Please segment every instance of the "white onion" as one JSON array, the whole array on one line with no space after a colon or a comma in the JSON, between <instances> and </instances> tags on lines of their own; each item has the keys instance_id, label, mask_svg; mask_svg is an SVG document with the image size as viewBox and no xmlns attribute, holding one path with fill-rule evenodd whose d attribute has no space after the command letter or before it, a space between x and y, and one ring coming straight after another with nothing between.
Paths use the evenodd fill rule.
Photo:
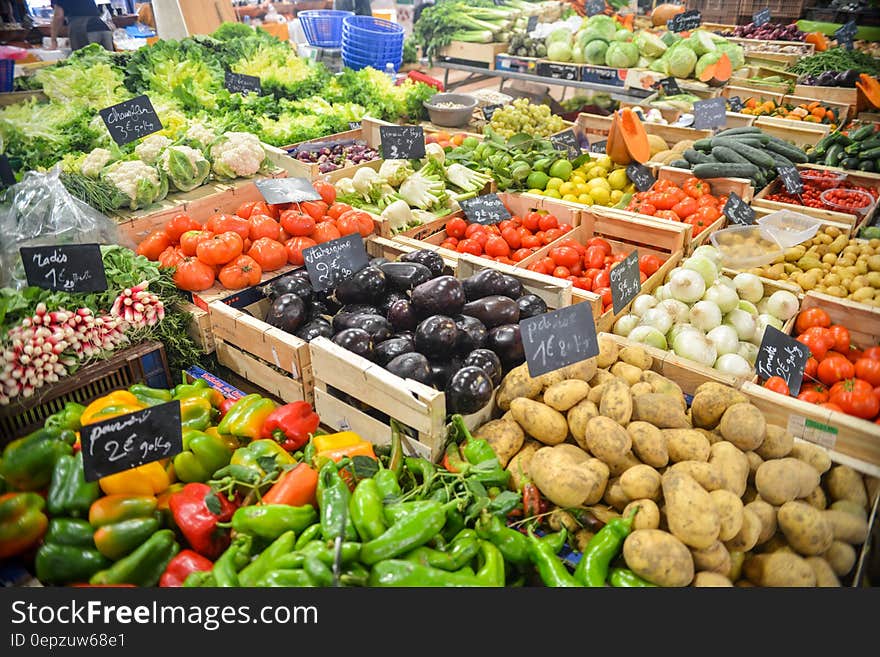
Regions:
<instances>
[{"instance_id":1,"label":"white onion","mask_svg":"<svg viewBox=\"0 0 880 657\"><path fill-rule=\"evenodd\" d=\"M627 337L630 333L639 323L639 317L633 314L625 314L616 321L613 328L613 333L620 336Z\"/></svg>"},{"instance_id":2,"label":"white onion","mask_svg":"<svg viewBox=\"0 0 880 657\"><path fill-rule=\"evenodd\" d=\"M656 288L654 292L654 296L658 301L662 301L671 298L671 294L667 283Z\"/></svg>"},{"instance_id":3,"label":"white onion","mask_svg":"<svg viewBox=\"0 0 880 657\"><path fill-rule=\"evenodd\" d=\"M703 296L703 300L712 301L717 305L723 314L725 314L736 308L739 298L736 293L735 289L721 283L717 283L707 289Z\"/></svg>"},{"instance_id":4,"label":"white onion","mask_svg":"<svg viewBox=\"0 0 880 657\"><path fill-rule=\"evenodd\" d=\"M700 274L692 270L686 269L681 269L672 276L669 283L670 291L673 298L686 303L691 303L695 302L701 298L705 291L706 285L704 280Z\"/></svg>"},{"instance_id":5,"label":"white onion","mask_svg":"<svg viewBox=\"0 0 880 657\"><path fill-rule=\"evenodd\" d=\"M683 323L688 321L689 313L689 306L682 302L672 298L662 301L658 306L666 309L672 317L674 324Z\"/></svg>"},{"instance_id":6,"label":"white onion","mask_svg":"<svg viewBox=\"0 0 880 657\"><path fill-rule=\"evenodd\" d=\"M670 282L674 274L682 270L682 267L679 265L672 269L667 275L666 282Z\"/></svg>"},{"instance_id":7,"label":"white onion","mask_svg":"<svg viewBox=\"0 0 880 657\"><path fill-rule=\"evenodd\" d=\"M732 326L736 331L739 339L745 341L751 340L754 335L756 327L756 317L744 310L737 308L724 316L723 321L724 324Z\"/></svg>"},{"instance_id":8,"label":"white onion","mask_svg":"<svg viewBox=\"0 0 880 657\"><path fill-rule=\"evenodd\" d=\"M757 346L749 342L741 341L737 350L737 353L741 356L753 367L756 361L759 350Z\"/></svg>"},{"instance_id":9,"label":"white onion","mask_svg":"<svg viewBox=\"0 0 880 657\"><path fill-rule=\"evenodd\" d=\"M714 366L716 370L739 377L750 377L752 373L752 366L741 356L734 353L729 353L719 356Z\"/></svg>"},{"instance_id":10,"label":"white onion","mask_svg":"<svg viewBox=\"0 0 880 657\"><path fill-rule=\"evenodd\" d=\"M756 327L755 332L750 341L751 342L756 345L760 345L764 334L765 329L768 325L781 330L784 322L773 316L768 314L760 314L756 320Z\"/></svg>"},{"instance_id":11,"label":"white onion","mask_svg":"<svg viewBox=\"0 0 880 657\"><path fill-rule=\"evenodd\" d=\"M668 347L667 342L663 334L657 329L651 326L642 325L634 328L627 337L630 341L648 345L665 351Z\"/></svg>"},{"instance_id":12,"label":"white onion","mask_svg":"<svg viewBox=\"0 0 880 657\"><path fill-rule=\"evenodd\" d=\"M719 270L722 260L722 255L719 250L712 246L707 244L705 244L696 248L691 256L698 257L708 258Z\"/></svg>"},{"instance_id":13,"label":"white onion","mask_svg":"<svg viewBox=\"0 0 880 657\"><path fill-rule=\"evenodd\" d=\"M718 283L727 286L736 291L736 287L734 284L732 279L725 275L721 275L718 280Z\"/></svg>"},{"instance_id":14,"label":"white onion","mask_svg":"<svg viewBox=\"0 0 880 657\"><path fill-rule=\"evenodd\" d=\"M737 353L739 346L738 334L732 326L726 325L721 325L713 329L707 334L707 338L715 345L718 356L730 353Z\"/></svg>"},{"instance_id":15,"label":"white onion","mask_svg":"<svg viewBox=\"0 0 880 657\"><path fill-rule=\"evenodd\" d=\"M767 314L770 312L767 308L767 304L769 300L769 297L763 297L755 306L759 314Z\"/></svg>"},{"instance_id":16,"label":"white onion","mask_svg":"<svg viewBox=\"0 0 880 657\"><path fill-rule=\"evenodd\" d=\"M652 296L648 295L640 295L635 299L631 308L631 313L640 317L646 312L658 304L659 300Z\"/></svg>"},{"instance_id":17,"label":"white onion","mask_svg":"<svg viewBox=\"0 0 880 657\"><path fill-rule=\"evenodd\" d=\"M652 326L658 330L661 334L665 334L673 325L673 318L665 308L660 306L650 309L641 317L640 325L645 326Z\"/></svg>"},{"instance_id":18,"label":"white onion","mask_svg":"<svg viewBox=\"0 0 880 657\"><path fill-rule=\"evenodd\" d=\"M721 325L722 313L717 305L710 301L699 301L690 309L689 318L691 324L702 331L707 332Z\"/></svg>"},{"instance_id":19,"label":"white onion","mask_svg":"<svg viewBox=\"0 0 880 657\"><path fill-rule=\"evenodd\" d=\"M706 366L710 366L714 365L717 355L716 349L713 343L705 336L694 330L680 332L676 338L673 345L674 352L679 356L695 361Z\"/></svg>"},{"instance_id":20,"label":"white onion","mask_svg":"<svg viewBox=\"0 0 880 657\"><path fill-rule=\"evenodd\" d=\"M759 313L757 307L752 302L742 299L740 299L736 307L747 312L755 317L757 317Z\"/></svg>"},{"instance_id":21,"label":"white onion","mask_svg":"<svg viewBox=\"0 0 880 657\"><path fill-rule=\"evenodd\" d=\"M675 324L666 335L667 342L672 345L679 334L686 331L693 331L699 334L703 334L700 330L688 323L683 323L679 324Z\"/></svg>"},{"instance_id":22,"label":"white onion","mask_svg":"<svg viewBox=\"0 0 880 657\"><path fill-rule=\"evenodd\" d=\"M767 302L767 312L784 322L797 314L799 307L799 303L797 297L790 292L783 290L778 290L771 295Z\"/></svg>"},{"instance_id":23,"label":"white onion","mask_svg":"<svg viewBox=\"0 0 880 657\"><path fill-rule=\"evenodd\" d=\"M711 285L717 280L718 271L714 263L708 258L696 256L690 256L683 264L683 268L695 271L701 275L707 287Z\"/></svg>"},{"instance_id":24,"label":"white onion","mask_svg":"<svg viewBox=\"0 0 880 657\"><path fill-rule=\"evenodd\" d=\"M733 282L740 298L756 304L764 296L763 285L758 276L748 273L739 273L734 277Z\"/></svg>"}]
</instances>

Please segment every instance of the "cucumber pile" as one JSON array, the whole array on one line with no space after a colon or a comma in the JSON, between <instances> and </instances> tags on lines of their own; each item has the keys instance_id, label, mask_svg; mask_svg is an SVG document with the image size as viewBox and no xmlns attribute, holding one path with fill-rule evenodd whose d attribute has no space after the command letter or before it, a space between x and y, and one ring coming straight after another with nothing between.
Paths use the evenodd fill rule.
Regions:
<instances>
[{"instance_id":1,"label":"cucumber pile","mask_svg":"<svg viewBox=\"0 0 880 657\"><path fill-rule=\"evenodd\" d=\"M769 135L755 127L741 127L722 131L714 136L696 141L693 147L684 151L683 158L671 162L670 166L692 170L695 177L703 179L722 177L731 177L751 179L756 189L761 189L777 177L777 168L783 166L794 166L808 161L807 155L799 148L774 136Z\"/></svg>"},{"instance_id":2,"label":"cucumber pile","mask_svg":"<svg viewBox=\"0 0 880 657\"><path fill-rule=\"evenodd\" d=\"M880 172L880 134L874 126L869 124L845 134L839 131L831 133L818 142L808 156L810 162L856 171Z\"/></svg>"}]
</instances>

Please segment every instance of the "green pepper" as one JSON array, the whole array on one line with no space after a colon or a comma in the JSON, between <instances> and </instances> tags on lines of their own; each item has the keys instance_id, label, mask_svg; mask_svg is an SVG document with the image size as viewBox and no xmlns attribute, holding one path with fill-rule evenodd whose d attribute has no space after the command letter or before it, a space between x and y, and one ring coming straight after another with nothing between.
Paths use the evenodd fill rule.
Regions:
<instances>
[{"instance_id":1,"label":"green pepper","mask_svg":"<svg viewBox=\"0 0 880 657\"><path fill-rule=\"evenodd\" d=\"M352 541L357 535L349 510L351 494L347 484L339 475L336 464L329 460L320 470L317 491L318 500L320 509L320 519L323 538L327 540L334 540L340 536Z\"/></svg>"},{"instance_id":2,"label":"green pepper","mask_svg":"<svg viewBox=\"0 0 880 657\"><path fill-rule=\"evenodd\" d=\"M42 583L57 585L79 582L85 582L97 572L109 566L111 562L97 551L93 539L93 530L88 521L68 518L56 518L51 520L42 545L37 552L35 559L35 574Z\"/></svg>"},{"instance_id":3,"label":"green pepper","mask_svg":"<svg viewBox=\"0 0 880 657\"><path fill-rule=\"evenodd\" d=\"M329 566L313 555L306 555L303 564L303 570L317 586L327 587L332 585L334 581L333 573Z\"/></svg>"},{"instance_id":4,"label":"green pepper","mask_svg":"<svg viewBox=\"0 0 880 657\"><path fill-rule=\"evenodd\" d=\"M35 491L46 487L50 482L57 460L62 456L72 454L72 446L77 439L74 431L57 428L42 428L24 437L11 442L4 448L0 465L0 475L3 475L11 488L22 491Z\"/></svg>"},{"instance_id":5,"label":"green pepper","mask_svg":"<svg viewBox=\"0 0 880 657\"><path fill-rule=\"evenodd\" d=\"M476 530L480 538L491 541L494 545L500 549L506 561L516 565L523 565L529 562L529 542L526 536L520 532L506 526L499 517L486 512L481 515L476 525ZM559 550L553 550L554 555Z\"/></svg>"},{"instance_id":6,"label":"green pepper","mask_svg":"<svg viewBox=\"0 0 880 657\"><path fill-rule=\"evenodd\" d=\"M128 583L143 587L155 586L172 557L176 555L179 550L179 546L175 539L174 531L167 529L158 531L133 552L106 569L98 572L90 578L89 583L96 585L107 585Z\"/></svg>"},{"instance_id":7,"label":"green pepper","mask_svg":"<svg viewBox=\"0 0 880 657\"><path fill-rule=\"evenodd\" d=\"M592 537L587 545L575 570L574 577L582 586L591 587L603 587L607 579L610 563L620 553L624 541L631 531L633 521L638 508L625 518L614 518L608 521L603 528Z\"/></svg>"},{"instance_id":8,"label":"green pepper","mask_svg":"<svg viewBox=\"0 0 880 657\"><path fill-rule=\"evenodd\" d=\"M314 556L327 565L332 567L336 558L335 544L318 540L313 541L299 549L282 556L275 560L273 568L278 569L301 568L307 556ZM348 565L357 561L360 555L361 543L344 541L341 543L340 560L343 565Z\"/></svg>"},{"instance_id":9,"label":"green pepper","mask_svg":"<svg viewBox=\"0 0 880 657\"><path fill-rule=\"evenodd\" d=\"M395 500L401 495L402 491L398 482L398 476L392 470L384 469L376 473L373 478L383 503L387 505L390 501Z\"/></svg>"},{"instance_id":10,"label":"green pepper","mask_svg":"<svg viewBox=\"0 0 880 657\"><path fill-rule=\"evenodd\" d=\"M320 538L322 531L320 523L315 523L303 531L297 539L293 550L300 550L309 543Z\"/></svg>"},{"instance_id":11,"label":"green pepper","mask_svg":"<svg viewBox=\"0 0 880 657\"><path fill-rule=\"evenodd\" d=\"M286 531L261 552L259 556L242 569L238 576L239 584L244 587L256 586L257 582L273 569L275 561L282 556L293 551L296 535L294 531Z\"/></svg>"},{"instance_id":12,"label":"green pepper","mask_svg":"<svg viewBox=\"0 0 880 657\"><path fill-rule=\"evenodd\" d=\"M246 534L272 541L289 531L300 533L316 522L317 514L314 508L308 504L296 507L284 504L267 504L239 507L232 516L232 529L239 534Z\"/></svg>"},{"instance_id":13,"label":"green pepper","mask_svg":"<svg viewBox=\"0 0 880 657\"><path fill-rule=\"evenodd\" d=\"M505 584L505 561L503 555L495 545L488 541L479 540L479 556L481 564L476 574L476 578L486 586L495 587L503 587Z\"/></svg>"},{"instance_id":14,"label":"green pepper","mask_svg":"<svg viewBox=\"0 0 880 657\"><path fill-rule=\"evenodd\" d=\"M278 569L268 573L254 585L258 587L314 587L315 585L308 573L301 569Z\"/></svg>"},{"instance_id":15,"label":"green pepper","mask_svg":"<svg viewBox=\"0 0 880 657\"><path fill-rule=\"evenodd\" d=\"M397 479L402 471L404 455L403 450L403 430L399 422L393 418L390 420L391 432L391 450L389 458L388 469Z\"/></svg>"},{"instance_id":16,"label":"green pepper","mask_svg":"<svg viewBox=\"0 0 880 657\"><path fill-rule=\"evenodd\" d=\"M183 451L176 455L173 460L175 472L179 480L187 483L208 481L215 472L229 464L233 453L225 441L220 436L213 436L191 428L185 428L182 433Z\"/></svg>"},{"instance_id":17,"label":"green pepper","mask_svg":"<svg viewBox=\"0 0 880 657\"><path fill-rule=\"evenodd\" d=\"M430 499L428 500L418 500L393 504L385 506L383 512L386 524L390 526L409 516L424 510L435 503L445 503L439 500Z\"/></svg>"},{"instance_id":18,"label":"green pepper","mask_svg":"<svg viewBox=\"0 0 880 657\"><path fill-rule=\"evenodd\" d=\"M425 543L444 527L446 520L446 510L444 506L436 502L428 501L422 509L404 517L392 525L379 537L364 544L361 551L361 561L366 565L372 565L386 559L391 559Z\"/></svg>"},{"instance_id":19,"label":"green pepper","mask_svg":"<svg viewBox=\"0 0 880 657\"><path fill-rule=\"evenodd\" d=\"M47 417L44 423L44 428L53 428L65 430L78 431L82 428L80 420L82 414L86 407L76 402L66 402L63 409Z\"/></svg>"},{"instance_id":20,"label":"green pepper","mask_svg":"<svg viewBox=\"0 0 880 657\"><path fill-rule=\"evenodd\" d=\"M172 400L172 392L168 390L152 388L143 384L135 384L128 389L139 401L147 406L153 406L168 402Z\"/></svg>"},{"instance_id":21,"label":"green pepper","mask_svg":"<svg viewBox=\"0 0 880 657\"><path fill-rule=\"evenodd\" d=\"M349 513L357 533L364 542L377 538L387 529L384 519L382 497L375 479L369 478L360 481L352 494L349 507Z\"/></svg>"},{"instance_id":22,"label":"green pepper","mask_svg":"<svg viewBox=\"0 0 880 657\"><path fill-rule=\"evenodd\" d=\"M565 543L567 536L567 531L564 527L559 532L551 533L541 537L541 540L551 546L552 551L556 554L561 550Z\"/></svg>"},{"instance_id":23,"label":"green pepper","mask_svg":"<svg viewBox=\"0 0 880 657\"><path fill-rule=\"evenodd\" d=\"M529 556L545 586L550 587L579 587L580 585L568 571L566 567L553 551L550 544L542 541L530 531L527 538L529 542Z\"/></svg>"},{"instance_id":24,"label":"green pepper","mask_svg":"<svg viewBox=\"0 0 880 657\"><path fill-rule=\"evenodd\" d=\"M455 538L449 547L448 551L435 550L426 546L421 546L405 554L403 559L431 567L449 571L456 571L461 569L477 556L480 550L480 544L479 539L473 530L464 529Z\"/></svg>"},{"instance_id":25,"label":"green pepper","mask_svg":"<svg viewBox=\"0 0 880 657\"><path fill-rule=\"evenodd\" d=\"M210 403L212 407L218 408L223 400L223 394L211 387L205 379L197 379L191 383L186 383L178 385L173 389L172 398L179 400L194 398L201 398L206 400Z\"/></svg>"},{"instance_id":26,"label":"green pepper","mask_svg":"<svg viewBox=\"0 0 880 657\"><path fill-rule=\"evenodd\" d=\"M656 587L656 585L640 577L630 570L622 568L614 568L610 570L609 583L614 587Z\"/></svg>"},{"instance_id":27,"label":"green pepper","mask_svg":"<svg viewBox=\"0 0 880 657\"><path fill-rule=\"evenodd\" d=\"M345 586L357 586L364 587L368 586L370 573L364 566L358 563L353 563L342 572L339 579L340 585Z\"/></svg>"},{"instance_id":28,"label":"green pepper","mask_svg":"<svg viewBox=\"0 0 880 657\"><path fill-rule=\"evenodd\" d=\"M190 573L184 581L183 587L187 588L202 587L211 587L215 586L212 571L199 571Z\"/></svg>"},{"instance_id":29,"label":"green pepper","mask_svg":"<svg viewBox=\"0 0 880 657\"><path fill-rule=\"evenodd\" d=\"M441 532L443 539L450 542L466 526L464 516L455 504L445 504L446 512L446 522Z\"/></svg>"},{"instance_id":30,"label":"green pepper","mask_svg":"<svg viewBox=\"0 0 880 657\"><path fill-rule=\"evenodd\" d=\"M280 469L287 465L292 465L296 463L295 459L275 441L270 439L253 440L249 445L236 449L231 460L231 465L239 465L248 467L255 471L261 476L265 475L267 469L273 469L270 467L263 467L272 465L269 460L274 461L274 466ZM221 473L217 472L215 476Z\"/></svg>"},{"instance_id":31,"label":"green pepper","mask_svg":"<svg viewBox=\"0 0 880 657\"><path fill-rule=\"evenodd\" d=\"M451 572L400 559L389 559L376 563L372 568L369 581L370 587L477 587L486 586L485 582L479 579L472 573L464 570Z\"/></svg>"},{"instance_id":32,"label":"green pepper","mask_svg":"<svg viewBox=\"0 0 880 657\"><path fill-rule=\"evenodd\" d=\"M132 552L158 531L161 525L161 513L155 512L151 517L133 518L105 525L95 531L94 540L99 552L110 559L117 560Z\"/></svg>"},{"instance_id":33,"label":"green pepper","mask_svg":"<svg viewBox=\"0 0 880 657\"><path fill-rule=\"evenodd\" d=\"M218 432L222 434L249 438L253 440L260 438L264 421L275 409L276 405L272 400L264 398L257 394L250 394L238 400L226 413L218 426Z\"/></svg>"},{"instance_id":34,"label":"green pepper","mask_svg":"<svg viewBox=\"0 0 880 657\"><path fill-rule=\"evenodd\" d=\"M235 587L239 586L238 572L249 563L253 539L250 535L240 534L234 538L231 544L215 562L211 572L217 587Z\"/></svg>"},{"instance_id":35,"label":"green pepper","mask_svg":"<svg viewBox=\"0 0 880 657\"><path fill-rule=\"evenodd\" d=\"M200 397L193 397L180 399L181 425L184 429L191 429L203 431L211 425L215 416L215 411L208 400Z\"/></svg>"},{"instance_id":36,"label":"green pepper","mask_svg":"<svg viewBox=\"0 0 880 657\"><path fill-rule=\"evenodd\" d=\"M47 496L47 508L50 514L54 516L87 517L91 505L101 494L99 482L85 482L82 451L75 455L62 455L57 459L52 475Z\"/></svg>"},{"instance_id":37,"label":"green pepper","mask_svg":"<svg viewBox=\"0 0 880 657\"><path fill-rule=\"evenodd\" d=\"M455 414L451 416L450 431L452 441L462 445L462 454L470 465L475 465L498 458L494 450L485 439L475 439L470 432L464 422L463 416L459 414Z\"/></svg>"},{"instance_id":38,"label":"green pepper","mask_svg":"<svg viewBox=\"0 0 880 657\"><path fill-rule=\"evenodd\" d=\"M415 476L423 483L432 480L436 472L434 464L424 458L416 457L405 457L406 469Z\"/></svg>"}]
</instances>

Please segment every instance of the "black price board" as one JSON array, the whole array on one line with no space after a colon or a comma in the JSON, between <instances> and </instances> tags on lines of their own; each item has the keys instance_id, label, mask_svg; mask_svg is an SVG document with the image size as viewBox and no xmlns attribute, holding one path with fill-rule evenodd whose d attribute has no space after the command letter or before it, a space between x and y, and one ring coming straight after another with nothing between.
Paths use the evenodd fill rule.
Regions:
<instances>
[{"instance_id":1,"label":"black price board","mask_svg":"<svg viewBox=\"0 0 880 657\"><path fill-rule=\"evenodd\" d=\"M807 361L812 356L809 348L805 345L772 326L766 326L759 350L755 366L758 375L765 380L775 376L781 376L786 382L792 396L799 394Z\"/></svg>"},{"instance_id":2,"label":"black price board","mask_svg":"<svg viewBox=\"0 0 880 657\"><path fill-rule=\"evenodd\" d=\"M769 8L765 8L753 14L752 22L756 27L760 27L770 22L771 13Z\"/></svg>"},{"instance_id":3,"label":"black price board","mask_svg":"<svg viewBox=\"0 0 880 657\"><path fill-rule=\"evenodd\" d=\"M169 458L183 451L180 400L165 403L82 427L81 435L85 480L91 481L162 459Z\"/></svg>"},{"instance_id":4,"label":"black price board","mask_svg":"<svg viewBox=\"0 0 880 657\"><path fill-rule=\"evenodd\" d=\"M383 155L384 159L422 159L425 155L425 144L424 131L422 126L380 126L380 136Z\"/></svg>"},{"instance_id":5,"label":"black price board","mask_svg":"<svg viewBox=\"0 0 880 657\"><path fill-rule=\"evenodd\" d=\"M526 32L529 33L536 29L538 22L538 15L533 15L528 17L527 21Z\"/></svg>"},{"instance_id":6,"label":"black price board","mask_svg":"<svg viewBox=\"0 0 880 657\"><path fill-rule=\"evenodd\" d=\"M700 101L693 102L694 118L693 128L697 129L709 129L723 127L727 124L726 106L727 100L722 97L709 99Z\"/></svg>"},{"instance_id":7,"label":"black price board","mask_svg":"<svg viewBox=\"0 0 880 657\"><path fill-rule=\"evenodd\" d=\"M606 6L605 0L587 0L585 7L585 12L588 17L599 14L604 13Z\"/></svg>"},{"instance_id":8,"label":"black price board","mask_svg":"<svg viewBox=\"0 0 880 657\"><path fill-rule=\"evenodd\" d=\"M746 203L734 192L730 192L728 199L723 208L723 213L728 219L732 223L740 225L750 225L754 224L755 214L753 209Z\"/></svg>"},{"instance_id":9,"label":"black price board","mask_svg":"<svg viewBox=\"0 0 880 657\"><path fill-rule=\"evenodd\" d=\"M112 137L118 145L124 145L153 133L160 131L163 127L159 118L149 99L146 95L141 95L130 100L102 109L99 113Z\"/></svg>"},{"instance_id":10,"label":"black price board","mask_svg":"<svg viewBox=\"0 0 880 657\"><path fill-rule=\"evenodd\" d=\"M349 122L349 129L352 130L358 130L362 127L360 122L354 121L353 122Z\"/></svg>"},{"instance_id":11,"label":"black price board","mask_svg":"<svg viewBox=\"0 0 880 657\"><path fill-rule=\"evenodd\" d=\"M679 87L675 78L670 76L670 77L665 78L658 81L658 85L666 96L678 95L682 93L680 87Z\"/></svg>"},{"instance_id":12,"label":"black price board","mask_svg":"<svg viewBox=\"0 0 880 657\"><path fill-rule=\"evenodd\" d=\"M45 289L74 293L86 293L103 291L107 289L105 270L99 245L95 243L84 244L20 247L20 253L28 284Z\"/></svg>"},{"instance_id":13,"label":"black price board","mask_svg":"<svg viewBox=\"0 0 880 657\"><path fill-rule=\"evenodd\" d=\"M853 50L853 40L858 29L855 21L849 21L834 32L834 37L838 44L848 50Z\"/></svg>"},{"instance_id":14,"label":"black price board","mask_svg":"<svg viewBox=\"0 0 880 657\"><path fill-rule=\"evenodd\" d=\"M667 21L667 29L672 32L681 32L693 30L701 25L701 14L699 10L690 10L677 15Z\"/></svg>"},{"instance_id":15,"label":"black price board","mask_svg":"<svg viewBox=\"0 0 880 657\"><path fill-rule=\"evenodd\" d=\"M303 250L304 263L314 290L319 291L331 289L368 265L369 261L361 234L356 233L323 243Z\"/></svg>"},{"instance_id":16,"label":"black price board","mask_svg":"<svg viewBox=\"0 0 880 657\"><path fill-rule=\"evenodd\" d=\"M496 193L490 193L470 199L461 200L459 204L464 212L469 222L487 225L493 225L509 219L512 216Z\"/></svg>"},{"instance_id":17,"label":"black price board","mask_svg":"<svg viewBox=\"0 0 880 657\"><path fill-rule=\"evenodd\" d=\"M641 289L639 262L639 256L637 250L633 250L627 257L612 268L609 275L614 315L618 314L622 309L640 293Z\"/></svg>"},{"instance_id":18,"label":"black price board","mask_svg":"<svg viewBox=\"0 0 880 657\"><path fill-rule=\"evenodd\" d=\"M589 149L591 153L595 153L604 154L606 153L607 140L602 140L590 144Z\"/></svg>"},{"instance_id":19,"label":"black price board","mask_svg":"<svg viewBox=\"0 0 880 657\"><path fill-rule=\"evenodd\" d=\"M558 151L567 151L568 158L573 160L581 155L581 149L577 137L572 129L567 129L559 133L550 136L550 141Z\"/></svg>"},{"instance_id":20,"label":"black price board","mask_svg":"<svg viewBox=\"0 0 880 657\"><path fill-rule=\"evenodd\" d=\"M643 192L648 190L652 187L656 180L650 170L642 164L636 163L632 163L627 166L626 171L627 176L635 185L638 190Z\"/></svg>"},{"instance_id":21,"label":"black price board","mask_svg":"<svg viewBox=\"0 0 880 657\"><path fill-rule=\"evenodd\" d=\"M519 324L523 346L530 376L535 377L567 366L595 356L599 353L598 341L592 311L588 303L579 303L571 306L522 320Z\"/></svg>"},{"instance_id":22,"label":"black price board","mask_svg":"<svg viewBox=\"0 0 880 657\"><path fill-rule=\"evenodd\" d=\"M298 203L309 201L321 200L321 197L308 179L300 177L259 179L254 182L266 202L271 205L287 203Z\"/></svg>"},{"instance_id":23,"label":"black price board","mask_svg":"<svg viewBox=\"0 0 880 657\"><path fill-rule=\"evenodd\" d=\"M241 93L245 95L252 93L260 96L262 92L260 77L235 73L228 71L225 74L225 88L232 93Z\"/></svg>"},{"instance_id":24,"label":"black price board","mask_svg":"<svg viewBox=\"0 0 880 657\"><path fill-rule=\"evenodd\" d=\"M741 112L744 106L742 101L739 96L733 96L728 99L728 103L730 107L730 112Z\"/></svg>"},{"instance_id":25,"label":"black price board","mask_svg":"<svg viewBox=\"0 0 880 657\"><path fill-rule=\"evenodd\" d=\"M571 81L580 80L580 71L578 66L574 65L556 63L543 61L539 61L536 68L536 72L538 76L554 78L555 79L562 79Z\"/></svg>"},{"instance_id":26,"label":"black price board","mask_svg":"<svg viewBox=\"0 0 880 657\"><path fill-rule=\"evenodd\" d=\"M4 154L0 154L0 186L8 187L17 183L10 163L7 156Z\"/></svg>"},{"instance_id":27,"label":"black price board","mask_svg":"<svg viewBox=\"0 0 880 657\"><path fill-rule=\"evenodd\" d=\"M789 166L781 166L777 168L778 174L782 181L788 193L798 195L803 192L803 185L802 180L798 171L795 167Z\"/></svg>"},{"instance_id":28,"label":"black price board","mask_svg":"<svg viewBox=\"0 0 880 657\"><path fill-rule=\"evenodd\" d=\"M482 108L483 115L488 122L492 117L496 111L504 106L503 104L492 104L486 106Z\"/></svg>"}]
</instances>

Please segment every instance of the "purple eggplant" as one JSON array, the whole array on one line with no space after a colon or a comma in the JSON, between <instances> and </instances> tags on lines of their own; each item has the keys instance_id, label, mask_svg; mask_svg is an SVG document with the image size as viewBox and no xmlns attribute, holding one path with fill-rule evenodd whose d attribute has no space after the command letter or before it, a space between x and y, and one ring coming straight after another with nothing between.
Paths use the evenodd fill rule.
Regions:
<instances>
[{"instance_id":1,"label":"purple eggplant","mask_svg":"<svg viewBox=\"0 0 880 657\"><path fill-rule=\"evenodd\" d=\"M466 366L456 372L449 381L445 389L447 412L465 415L475 413L484 407L491 401L493 393L493 384L486 372L478 366Z\"/></svg>"}]
</instances>

